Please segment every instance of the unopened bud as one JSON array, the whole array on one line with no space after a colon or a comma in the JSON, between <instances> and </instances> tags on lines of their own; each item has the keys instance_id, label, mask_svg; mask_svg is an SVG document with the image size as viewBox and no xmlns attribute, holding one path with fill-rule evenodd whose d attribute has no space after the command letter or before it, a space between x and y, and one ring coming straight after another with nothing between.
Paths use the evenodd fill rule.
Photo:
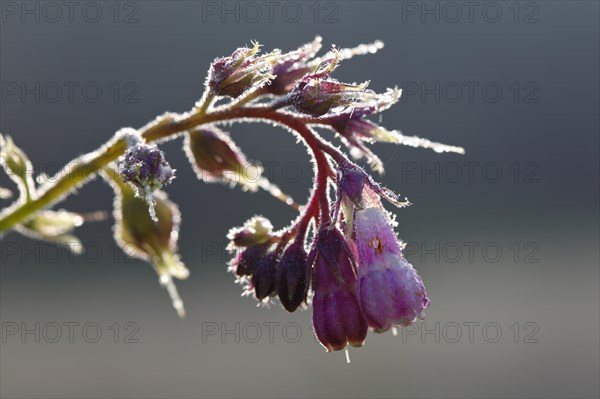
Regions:
<instances>
[{"instance_id":1,"label":"unopened bud","mask_svg":"<svg viewBox=\"0 0 600 399\"><path fill-rule=\"evenodd\" d=\"M230 262L230 270L234 272L238 276L248 276L253 274L259 262L266 254L271 244L259 244L257 245L251 245L236 255Z\"/></svg>"},{"instance_id":2,"label":"unopened bud","mask_svg":"<svg viewBox=\"0 0 600 399\"><path fill-rule=\"evenodd\" d=\"M318 67L309 61L314 57L321 47L322 38L317 36L314 41L303 46L296 50L282 55L278 63L273 68L273 75L275 76L271 82L267 87L269 93L276 95L282 95L288 93L293 87L294 83L305 75L314 71Z\"/></svg>"},{"instance_id":3,"label":"unopened bud","mask_svg":"<svg viewBox=\"0 0 600 399\"><path fill-rule=\"evenodd\" d=\"M267 243L272 237L273 226L269 220L262 216L254 216L241 227L231 229L227 237L231 240L230 246L233 248L238 247L245 247L251 245Z\"/></svg>"},{"instance_id":4,"label":"unopened bud","mask_svg":"<svg viewBox=\"0 0 600 399\"><path fill-rule=\"evenodd\" d=\"M287 311L291 312L295 311L302 302L306 299L307 283L307 255L301 243L292 243L285 251L282 256L277 269L277 275L276 284L278 295L282 304Z\"/></svg>"},{"instance_id":5,"label":"unopened bud","mask_svg":"<svg viewBox=\"0 0 600 399\"><path fill-rule=\"evenodd\" d=\"M366 177L365 173L360 170L356 169L345 168L345 169L340 170L339 187L342 193L348 197L354 204L359 205L362 197L363 190L365 183Z\"/></svg>"},{"instance_id":6,"label":"unopened bud","mask_svg":"<svg viewBox=\"0 0 600 399\"><path fill-rule=\"evenodd\" d=\"M331 72L338 66L339 55L335 52L335 58L324 61L315 73L303 77L290 94L290 101L297 111L317 117L321 116L327 113L331 110L338 109L352 105L358 106L370 103L376 98L376 94L370 90L366 89L367 83L359 85L342 83L330 77Z\"/></svg>"},{"instance_id":7,"label":"unopened bud","mask_svg":"<svg viewBox=\"0 0 600 399\"><path fill-rule=\"evenodd\" d=\"M138 143L128 148L119 166L122 177L127 182L131 182L136 188L142 192L151 192L164 186L170 183L174 177L174 171L166 160L164 154L156 145L150 144Z\"/></svg>"},{"instance_id":8,"label":"unopened bud","mask_svg":"<svg viewBox=\"0 0 600 399\"><path fill-rule=\"evenodd\" d=\"M261 56L257 56L260 48L260 44L256 43L253 48L238 48L231 56L216 59L211 65L209 72L207 81L209 89L215 94L219 96L228 96L233 98L237 98L252 87L257 87L274 77L268 73L273 64L275 63L279 52L277 51Z\"/></svg>"},{"instance_id":9,"label":"unopened bud","mask_svg":"<svg viewBox=\"0 0 600 399\"><path fill-rule=\"evenodd\" d=\"M256 298L260 301L269 296L275 291L275 279L276 269L278 262L278 257L275 252L271 252L262 258L258 263L252 277L252 286L253 286Z\"/></svg>"},{"instance_id":10,"label":"unopened bud","mask_svg":"<svg viewBox=\"0 0 600 399\"><path fill-rule=\"evenodd\" d=\"M145 200L137 196L130 186L124 183L117 173L111 170L106 170L106 175L110 178L117 195L117 200L115 204L115 212L116 225L114 230L117 243L127 254L147 261L153 264L162 285L166 287L171 297L174 307L178 312L180 316L184 315L183 306L171 278L186 279L190 272L180 260L177 251L177 243L181 218L178 208L174 203L169 200L164 192L158 191L152 193L156 218L152 218Z\"/></svg>"},{"instance_id":11,"label":"unopened bud","mask_svg":"<svg viewBox=\"0 0 600 399\"><path fill-rule=\"evenodd\" d=\"M187 155L199 179L208 182L228 182L232 184L238 183L249 190L256 191L260 180L260 168L249 165L245 156L232 140L227 133L213 126L196 129L187 133L184 145Z\"/></svg>"}]
</instances>

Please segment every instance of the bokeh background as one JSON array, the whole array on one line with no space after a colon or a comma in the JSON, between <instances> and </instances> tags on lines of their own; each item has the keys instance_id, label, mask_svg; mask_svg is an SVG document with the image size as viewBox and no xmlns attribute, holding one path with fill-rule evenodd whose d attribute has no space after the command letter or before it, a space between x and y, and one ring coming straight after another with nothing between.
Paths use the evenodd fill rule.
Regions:
<instances>
[{"instance_id":1,"label":"bokeh background","mask_svg":"<svg viewBox=\"0 0 600 399\"><path fill-rule=\"evenodd\" d=\"M196 181L177 140L163 146L178 176L167 192L184 213L179 250L192 275L178 286L189 316L179 321L149 264L127 259L112 242L111 220L82 226L77 232L85 246L84 256L71 257L67 251L11 233L2 237L0 391L2 398L25 397L493 397L599 397L599 254L598 250L599 4L594 1L477 2L470 8L462 3L369 1L223 2L182 1L78 2L71 11L62 2L2 1L0 76L2 91L0 131L11 136L33 161L37 170L51 175L72 158L100 145L122 126L140 127L162 111L187 111L201 95L204 76L210 61L256 39L268 48L292 49L322 34L325 45L351 46L381 38L387 46L379 53L344 62L335 75L342 81L370 81L375 91L398 85L406 90L404 100L382 116L384 126L467 148L464 156L386 145L373 146L387 166L381 182L408 197L415 205L398 211L398 234L411 245L407 256L422 276L432 302L425 321L395 336L370 334L364 348L350 350L352 364L346 364L343 353L326 354L311 333L309 310L289 315L278 304L264 309L243 296L226 269L225 234L254 214L265 214L277 228L286 225L296 213L264 193L253 194ZM230 133L250 158L271 165L273 181L300 201L307 197L312 174L307 153L288 133L264 124L232 125ZM76 211L111 210L112 191L97 179L57 206ZM1 186L11 187L4 174ZM63 336L56 339L57 323Z\"/></svg>"}]
</instances>

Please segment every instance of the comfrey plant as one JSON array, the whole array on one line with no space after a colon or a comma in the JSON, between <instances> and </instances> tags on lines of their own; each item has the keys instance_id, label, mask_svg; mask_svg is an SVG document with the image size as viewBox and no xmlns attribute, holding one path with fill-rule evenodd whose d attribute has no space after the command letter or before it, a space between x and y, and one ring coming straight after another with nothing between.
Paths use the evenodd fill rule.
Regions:
<instances>
[{"instance_id":1,"label":"comfrey plant","mask_svg":"<svg viewBox=\"0 0 600 399\"><path fill-rule=\"evenodd\" d=\"M380 42L349 49L333 49L320 57L321 39L317 37L313 42L287 54L277 50L261 55L259 45L239 48L229 56L215 59L209 69L203 96L191 111L181 114L165 113L140 129L124 128L97 150L77 158L55 176L38 185L34 180L31 162L9 137L1 136L0 161L5 171L17 185L20 198L0 213L0 232L13 229L30 237L66 244L77 242L70 232L86 221L98 219L98 213L87 215L48 208L73 193L93 175L100 174L114 188L114 235L118 244L128 252L151 263L168 292L179 315L184 317L185 311L172 279L186 279L190 274L177 253L178 228L181 220L180 211L162 190L176 177L158 143L183 136L184 149L199 179L205 182L224 182L251 191L264 189L298 210L300 214L291 224L276 231L266 217L255 216L229 233L229 248L233 253L229 268L244 287L244 292L264 304L277 297L288 313L312 303L314 329L319 340L328 351L363 345L368 328L380 333L423 317L423 311L429 304L422 280L403 255L403 248L394 231L394 217L382 206L382 199L401 208L409 203L383 187L341 150L322 138L313 128L326 128L334 131L355 158L364 157L374 172L383 173L383 163L366 145L378 141L432 149L437 152L463 153L463 148L444 145L383 128L368 118L396 104L401 94L398 88L378 93L368 89L367 84L341 83L332 76L341 61L361 54L374 53L384 45ZM314 184L307 203L301 206L264 178L250 178L247 159L227 133L216 126L232 122L266 122L286 128L305 144L313 159L315 173ZM68 245L77 251L81 245Z\"/></svg>"}]
</instances>

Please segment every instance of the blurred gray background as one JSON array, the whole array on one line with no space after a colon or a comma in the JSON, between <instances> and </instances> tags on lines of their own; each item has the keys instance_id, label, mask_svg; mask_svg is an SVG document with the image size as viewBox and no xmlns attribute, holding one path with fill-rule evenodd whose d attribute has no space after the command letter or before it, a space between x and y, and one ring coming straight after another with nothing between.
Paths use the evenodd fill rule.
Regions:
<instances>
[{"instance_id":1,"label":"blurred gray background","mask_svg":"<svg viewBox=\"0 0 600 399\"><path fill-rule=\"evenodd\" d=\"M425 321L395 336L370 334L364 348L350 350L352 364L346 364L343 353L326 354L310 330L310 310L288 315L278 304L264 309L243 296L226 269L225 234L254 214L265 214L278 229L295 217L295 212L264 193L253 194L196 181L177 139L162 147L179 175L167 191L183 212L179 252L192 273L189 280L177 283L189 316L179 321L149 264L126 259L112 241L110 220L83 226L76 232L85 244L84 256L70 256L67 251L11 233L2 237L0 395L4 397L498 397L599 397L599 290L598 215L599 4L594 1L477 2L473 3L365 1L227 2L176 1L82 2L68 6L60 2L2 2L0 76L2 88L0 131L11 136L33 161L37 170L51 175L72 158L95 148L122 126L140 127L162 111L187 111L200 96L208 63L255 39L268 48L292 49L322 34L325 45L351 46L381 38L387 46L379 53L344 62L335 75L342 81L369 81L377 92L396 85L405 88L405 99L382 116L384 126L467 148L465 156L380 144L373 146L387 166L381 182L408 197L415 206L397 211L399 236L409 243L406 254L424 279L432 303ZM307 153L287 132L262 124L235 125L229 131L250 158L271 164L272 180L299 201L307 199L312 173ZM75 211L111 210L112 191L98 179L57 206ZM3 174L2 187L11 185Z\"/></svg>"}]
</instances>

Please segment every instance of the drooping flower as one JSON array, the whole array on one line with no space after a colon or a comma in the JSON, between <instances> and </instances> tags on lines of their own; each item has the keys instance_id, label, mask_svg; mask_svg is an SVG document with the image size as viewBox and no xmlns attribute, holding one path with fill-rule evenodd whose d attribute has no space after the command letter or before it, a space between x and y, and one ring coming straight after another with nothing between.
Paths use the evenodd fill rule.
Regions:
<instances>
[{"instance_id":1,"label":"drooping flower","mask_svg":"<svg viewBox=\"0 0 600 399\"><path fill-rule=\"evenodd\" d=\"M359 259L358 284L358 294L362 311L370 327L377 332L383 332L395 325L408 325L418 318L423 318L423 310L428 307L429 303L423 283L416 271L403 256L400 244L383 210L379 208L368 208L356 212L354 220L356 247Z\"/></svg>"},{"instance_id":2,"label":"drooping flower","mask_svg":"<svg viewBox=\"0 0 600 399\"><path fill-rule=\"evenodd\" d=\"M307 255L301 242L294 242L284 252L281 258L277 269L276 280L276 286L278 295L283 306L289 312L294 312L306 298L307 284Z\"/></svg>"},{"instance_id":3,"label":"drooping flower","mask_svg":"<svg viewBox=\"0 0 600 399\"><path fill-rule=\"evenodd\" d=\"M313 324L317 336L322 345L329 351L343 349L348 344L358 347L363 345L367 333L367 325L360 308L356 291L357 277L353 257L346 245L341 232L335 228L323 228L318 233L314 271Z\"/></svg>"},{"instance_id":4,"label":"drooping flower","mask_svg":"<svg viewBox=\"0 0 600 399\"><path fill-rule=\"evenodd\" d=\"M215 59L210 67L207 80L207 84L211 92L219 96L226 96L234 98L238 97L251 88L256 88L270 80L273 76L270 72L272 65L275 63L280 52L276 50L271 53L259 56L260 46L257 42L252 48L243 47L236 50L231 56Z\"/></svg>"}]
</instances>

